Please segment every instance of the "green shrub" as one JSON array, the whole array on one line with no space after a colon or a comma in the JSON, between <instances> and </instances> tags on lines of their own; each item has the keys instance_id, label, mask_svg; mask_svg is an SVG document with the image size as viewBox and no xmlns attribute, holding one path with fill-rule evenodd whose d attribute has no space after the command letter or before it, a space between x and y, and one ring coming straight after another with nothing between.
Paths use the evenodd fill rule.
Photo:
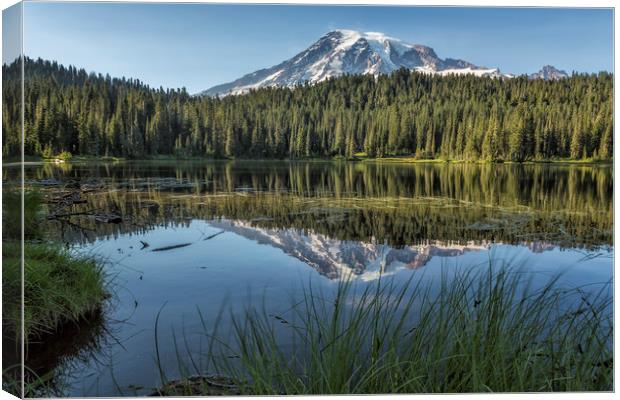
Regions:
<instances>
[{"instance_id":1,"label":"green shrub","mask_svg":"<svg viewBox=\"0 0 620 400\"><path fill-rule=\"evenodd\" d=\"M72 154L70 152L66 151L62 151L61 153L56 156L56 158L61 160L66 161L70 160L72 158Z\"/></svg>"}]
</instances>

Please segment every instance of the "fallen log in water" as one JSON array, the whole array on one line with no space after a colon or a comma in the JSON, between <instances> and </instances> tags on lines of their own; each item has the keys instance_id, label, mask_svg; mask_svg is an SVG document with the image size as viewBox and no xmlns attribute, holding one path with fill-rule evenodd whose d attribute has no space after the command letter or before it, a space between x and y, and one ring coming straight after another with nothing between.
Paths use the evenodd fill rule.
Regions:
<instances>
[{"instance_id":1,"label":"fallen log in water","mask_svg":"<svg viewBox=\"0 0 620 400\"><path fill-rule=\"evenodd\" d=\"M162 251L172 250L173 249L185 247L190 245L193 243L182 243L184 244L179 244L175 245L167 246L156 248L152 250L153 252Z\"/></svg>"},{"instance_id":2,"label":"fallen log in water","mask_svg":"<svg viewBox=\"0 0 620 400\"><path fill-rule=\"evenodd\" d=\"M209 240L222 234L226 232L223 230L221 231L211 235L204 238L203 241Z\"/></svg>"},{"instance_id":3,"label":"fallen log in water","mask_svg":"<svg viewBox=\"0 0 620 400\"><path fill-rule=\"evenodd\" d=\"M122 217L118 215L114 214L99 213L92 211L86 211L84 212L60 213L53 213L47 216L47 220L53 220L66 219L73 216L83 216L96 219L96 221L104 223L119 223L123 221Z\"/></svg>"},{"instance_id":4,"label":"fallen log in water","mask_svg":"<svg viewBox=\"0 0 620 400\"><path fill-rule=\"evenodd\" d=\"M123 221L122 217L118 215L114 214L113 214L96 213L91 215L96 221L106 223L119 223Z\"/></svg>"},{"instance_id":5,"label":"fallen log in water","mask_svg":"<svg viewBox=\"0 0 620 400\"><path fill-rule=\"evenodd\" d=\"M47 200L46 203L51 204L55 204L59 206L64 206L76 204L82 204L88 202L81 197L81 193L76 191L70 191L72 192L62 194L58 197L52 198Z\"/></svg>"},{"instance_id":6,"label":"fallen log in water","mask_svg":"<svg viewBox=\"0 0 620 400\"><path fill-rule=\"evenodd\" d=\"M79 216L81 215L86 216L90 216L95 211L83 211L85 212L80 212L60 213L54 213L47 215L47 219L53 220L54 219L67 218L73 216Z\"/></svg>"}]
</instances>

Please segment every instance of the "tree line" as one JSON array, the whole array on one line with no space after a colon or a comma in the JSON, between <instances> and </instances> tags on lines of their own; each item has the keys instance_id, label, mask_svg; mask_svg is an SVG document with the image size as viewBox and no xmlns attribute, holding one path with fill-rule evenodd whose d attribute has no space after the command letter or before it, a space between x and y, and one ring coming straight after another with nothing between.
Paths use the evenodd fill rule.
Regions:
<instances>
[{"instance_id":1,"label":"tree line","mask_svg":"<svg viewBox=\"0 0 620 400\"><path fill-rule=\"evenodd\" d=\"M137 79L115 78L40 59L25 58L24 102L25 154L46 157L66 151L75 155L116 156L135 158L164 155L222 158L269 158L352 157L360 152L372 157L411 155L420 158L438 158L460 160L520 161L559 158L581 159L585 158L610 159L613 153L613 75L606 72L595 74L573 74L570 78L556 81L533 80L524 76L511 79L502 79L470 76L433 76L402 69L392 74L378 77L354 75L334 78L315 85L300 85L295 88L264 88L242 95L219 98L192 96L184 89L154 89ZM3 153L5 157L20 154L20 63L3 64Z\"/></svg>"}]
</instances>

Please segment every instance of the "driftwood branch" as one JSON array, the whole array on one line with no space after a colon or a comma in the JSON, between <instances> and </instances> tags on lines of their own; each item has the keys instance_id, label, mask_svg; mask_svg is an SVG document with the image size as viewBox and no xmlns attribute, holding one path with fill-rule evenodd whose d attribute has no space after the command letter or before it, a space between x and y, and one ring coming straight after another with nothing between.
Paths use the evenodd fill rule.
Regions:
<instances>
[{"instance_id":1,"label":"driftwood branch","mask_svg":"<svg viewBox=\"0 0 620 400\"><path fill-rule=\"evenodd\" d=\"M123 219L119 214L101 212L94 210L67 212L66 210L74 205L87 203L86 199L82 198L83 191L74 191L69 193L65 194L58 198L48 201L52 204L56 204L56 209L47 216L47 220L66 220L73 216L85 216L90 218L94 218L97 222L108 223L119 223L123 221Z\"/></svg>"},{"instance_id":2,"label":"driftwood branch","mask_svg":"<svg viewBox=\"0 0 620 400\"><path fill-rule=\"evenodd\" d=\"M86 215L92 215L95 211L93 210L89 210L91 211L74 212L66 213L59 214L61 213L54 213L50 214L47 218L51 220L55 219L66 218L73 216Z\"/></svg>"}]
</instances>

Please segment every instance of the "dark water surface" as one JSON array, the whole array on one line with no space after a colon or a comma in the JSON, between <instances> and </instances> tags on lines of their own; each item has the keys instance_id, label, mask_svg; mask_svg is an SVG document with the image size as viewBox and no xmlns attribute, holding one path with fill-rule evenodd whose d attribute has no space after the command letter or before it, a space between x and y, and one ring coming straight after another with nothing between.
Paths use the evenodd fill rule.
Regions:
<instances>
[{"instance_id":1,"label":"dark water surface","mask_svg":"<svg viewBox=\"0 0 620 400\"><path fill-rule=\"evenodd\" d=\"M51 197L80 187L87 202L74 207L74 212L91 211L122 216L122 223L103 223L85 214L45 224L46 233L80 253L93 255L104 262L112 298L106 306L101 320L68 333L59 348L38 359L33 355L29 364L42 370L54 366L54 383L61 394L75 396L146 394L161 383L156 360L155 319L161 309L158 328L160 360L169 379L179 375L178 359L188 360L206 351L203 323L211 327L223 306L234 315L240 315L248 305L259 305L275 315L287 311L308 285L329 292L342 280L352 277L360 287L377 280L380 275L403 281L411 277L437 282L445 271L485 266L490 258L521 265L543 278L562 271L562 285L571 286L605 283L613 276L613 168L602 166L336 163L323 162L140 162L27 165L25 181ZM4 182L11 180L11 170L5 168ZM179 357L172 343L179 343ZM227 332L226 322L222 322L222 332Z\"/></svg>"}]
</instances>

